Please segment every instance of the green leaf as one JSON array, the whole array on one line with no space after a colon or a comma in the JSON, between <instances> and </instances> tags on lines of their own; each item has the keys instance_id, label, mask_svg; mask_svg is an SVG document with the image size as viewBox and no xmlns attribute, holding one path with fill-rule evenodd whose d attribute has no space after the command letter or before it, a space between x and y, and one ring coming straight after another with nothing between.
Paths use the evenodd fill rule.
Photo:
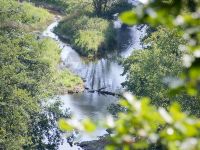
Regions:
<instances>
[{"instance_id":1,"label":"green leaf","mask_svg":"<svg viewBox=\"0 0 200 150\"><path fill-rule=\"evenodd\" d=\"M106 150L115 150L115 146L111 145L107 145L105 149Z\"/></svg>"},{"instance_id":2,"label":"green leaf","mask_svg":"<svg viewBox=\"0 0 200 150\"><path fill-rule=\"evenodd\" d=\"M89 119L84 119L86 120L83 120L82 124L83 124L85 131L90 132L92 132L96 130L96 127L94 123Z\"/></svg>"},{"instance_id":3,"label":"green leaf","mask_svg":"<svg viewBox=\"0 0 200 150\"><path fill-rule=\"evenodd\" d=\"M133 25L137 23L137 18L136 14L132 11L125 11L127 12L122 12L124 13L120 14L120 18L122 22L128 25Z\"/></svg>"},{"instance_id":4,"label":"green leaf","mask_svg":"<svg viewBox=\"0 0 200 150\"><path fill-rule=\"evenodd\" d=\"M68 124L68 122L64 119L60 119L58 123L60 129L64 131L72 131L73 130L72 126Z\"/></svg>"}]
</instances>

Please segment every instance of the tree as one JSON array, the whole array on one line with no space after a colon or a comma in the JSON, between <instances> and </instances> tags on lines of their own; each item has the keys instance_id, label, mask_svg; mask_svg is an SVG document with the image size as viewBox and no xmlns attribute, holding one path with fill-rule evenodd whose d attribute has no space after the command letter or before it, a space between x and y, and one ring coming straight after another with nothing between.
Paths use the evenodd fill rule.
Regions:
<instances>
[{"instance_id":1,"label":"tree","mask_svg":"<svg viewBox=\"0 0 200 150\"><path fill-rule=\"evenodd\" d=\"M124 60L123 64L124 68L124 74L126 74L126 80L123 84L127 89L129 91L133 93L138 96L146 96L152 99L154 104L161 105L165 105L170 103L170 99L167 95L169 91L168 88L164 82L164 78L177 78L183 70L181 63L182 52L178 50L178 46L184 42L181 38L181 35L179 35L177 30L170 30L163 27L160 27L153 33L144 41L147 46L148 44L147 49L134 51L131 56Z\"/></svg>"},{"instance_id":2,"label":"tree","mask_svg":"<svg viewBox=\"0 0 200 150\"><path fill-rule=\"evenodd\" d=\"M176 88L185 89L186 92L191 95L198 95L198 89L197 87L199 83L199 54L198 56L199 48L199 44L200 38L198 29L200 26L198 11L200 4L197 0L188 0L186 1L182 0L166 1L160 0L156 2L149 0L146 4L134 9L134 11L130 11L126 12L121 15L121 19L127 24L132 25L136 23L148 23L152 25L152 26L163 25L170 28L180 28L183 33L184 33L182 38L186 40L185 44L180 45L179 49L186 52L186 53L183 57L184 62L182 63L185 67L185 73L180 79L185 83ZM141 9L138 12L137 9Z\"/></svg>"},{"instance_id":3,"label":"tree","mask_svg":"<svg viewBox=\"0 0 200 150\"><path fill-rule=\"evenodd\" d=\"M31 138L31 143L25 143L27 144L23 146L23 149L27 150L32 149L40 149L38 150L44 149L53 150L58 149L58 147L62 142L63 138L62 137L62 133L57 126L57 123L58 119L62 117L68 118L72 117L69 115L71 115L69 109L66 109L66 111L61 110L60 108L62 105L62 103L58 100L56 100L56 101L50 104L46 104L45 106L41 106L42 110L41 111L36 113L31 116L31 123L30 121L31 126L29 128L28 134Z\"/></svg>"},{"instance_id":4,"label":"tree","mask_svg":"<svg viewBox=\"0 0 200 150\"><path fill-rule=\"evenodd\" d=\"M41 101L52 94L52 73L51 62L47 61L44 57L44 52L41 50L46 50L43 45L48 45L50 41L42 40L38 40L36 35L30 33L26 33L26 29L25 27L27 24L34 25L38 23L33 16L37 14L41 21L48 20L41 17L41 13L48 14L46 17L50 16L45 10L41 9L36 9L31 5L26 3L24 4L19 4L17 1L11 0L8 1L0 0L0 8L2 11L0 14L1 21L0 30L0 89L0 136L0 144L1 148L11 150L17 149L21 149L25 144L31 143L31 138L28 134L30 126L31 116L38 113L40 110L40 105ZM27 7L31 9L26 11L24 15L24 11ZM53 49L59 53L55 47ZM14 10L11 13L10 10ZM27 17L29 21L27 23ZM22 27L24 27L22 32Z\"/></svg>"}]
</instances>

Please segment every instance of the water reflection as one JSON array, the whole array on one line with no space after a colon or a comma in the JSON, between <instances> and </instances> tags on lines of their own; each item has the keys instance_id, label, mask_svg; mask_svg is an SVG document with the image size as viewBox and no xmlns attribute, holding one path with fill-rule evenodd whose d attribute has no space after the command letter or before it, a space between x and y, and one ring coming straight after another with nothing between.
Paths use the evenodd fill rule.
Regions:
<instances>
[{"instance_id":1,"label":"water reflection","mask_svg":"<svg viewBox=\"0 0 200 150\"><path fill-rule=\"evenodd\" d=\"M107 91L119 92L123 91L122 86L121 88L121 83L125 81L125 77L121 76L123 69L117 62L117 57L127 57L131 54L133 50L141 48L140 41L140 37L144 34L145 30L138 30L137 27L122 28L118 30L118 49L117 53L108 54L107 58L103 58L94 62L85 62L79 55L76 51L71 48L68 44L64 43L53 33L53 29L59 22L55 21L43 32L43 36L52 38L57 41L62 49L61 58L62 62L61 67L70 69L73 72L79 75L86 80L85 86L90 89L97 89L105 87ZM86 91L84 93L78 94L69 95L69 94L59 96L64 104L62 109L70 108L73 114L80 120L88 117L94 120L103 120L108 113L107 106L112 103L117 101L118 99L117 97L106 95L100 95L96 93L90 93ZM100 128L92 135L88 135L81 132L81 137L76 140L81 141L85 141L93 139L106 133L105 129ZM70 148L68 144L67 144L65 139L64 145L63 145L58 149L77 149L77 147Z\"/></svg>"},{"instance_id":2,"label":"water reflection","mask_svg":"<svg viewBox=\"0 0 200 150\"><path fill-rule=\"evenodd\" d=\"M76 118L80 119L80 120L85 118L88 117L94 120L99 120L106 116L108 114L107 107L110 104L116 101L119 98L107 95L101 95L101 94L84 92L84 93L81 94L67 95L60 96L64 103L63 108L65 108L71 106L70 108L73 113L76 117ZM72 100L73 98L73 102Z\"/></svg>"}]
</instances>

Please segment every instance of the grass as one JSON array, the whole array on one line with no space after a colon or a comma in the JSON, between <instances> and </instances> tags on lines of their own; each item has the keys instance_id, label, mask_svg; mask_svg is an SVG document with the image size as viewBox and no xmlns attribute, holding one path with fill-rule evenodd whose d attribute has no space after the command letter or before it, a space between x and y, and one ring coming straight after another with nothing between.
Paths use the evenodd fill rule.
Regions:
<instances>
[{"instance_id":1,"label":"grass","mask_svg":"<svg viewBox=\"0 0 200 150\"><path fill-rule=\"evenodd\" d=\"M59 24L55 30L55 33L66 40L83 56L90 58L97 58L102 56L112 50L116 49L116 44L117 40L116 31L113 27L112 20L113 14L122 12L125 10L132 9L132 5L127 3L123 0L109 1L107 8L103 10L102 14L98 14L93 4L93 1L83 0L64 0L67 4L66 13L66 17Z\"/></svg>"},{"instance_id":2,"label":"grass","mask_svg":"<svg viewBox=\"0 0 200 150\"><path fill-rule=\"evenodd\" d=\"M4 20L0 23L0 27L3 28L8 27L21 29L25 31L30 31L38 29L42 29L55 17L46 10L42 8L38 8L34 6L30 3L26 2L20 3L16 1L10 0L11 1L0 0L0 5L1 11L4 12L0 14L0 20Z\"/></svg>"},{"instance_id":3,"label":"grass","mask_svg":"<svg viewBox=\"0 0 200 150\"><path fill-rule=\"evenodd\" d=\"M83 83L82 79L78 76L72 73L67 69L62 70L58 71L57 75L56 84L57 84L59 93L63 94L64 93L71 93L83 91Z\"/></svg>"},{"instance_id":4,"label":"grass","mask_svg":"<svg viewBox=\"0 0 200 150\"><path fill-rule=\"evenodd\" d=\"M68 70L66 69L62 70L58 67L60 63L60 55L61 51L57 43L51 39L47 38L44 39L38 41L40 42L38 49L39 51L40 49L41 59L47 63L48 63L50 69L52 73L53 80L53 84L55 84L55 89L59 94L61 93L74 92L82 91L83 89L83 82L81 78L72 73ZM22 10L26 12L20 16L21 20L22 23L28 25L30 30L30 28L35 29L39 27L40 28L47 23L52 16L47 10L40 8L35 7L30 4L31 3L23 2L21 5Z\"/></svg>"},{"instance_id":5,"label":"grass","mask_svg":"<svg viewBox=\"0 0 200 150\"><path fill-rule=\"evenodd\" d=\"M83 57L84 56L91 58L95 57L101 54L102 51L105 51L111 48L110 43L114 44L116 42L115 29L113 29L112 23L105 19L96 17L91 17L83 15L83 16L74 17L73 19L66 19L60 22L58 26L55 30L55 31L59 36L63 37L69 41Z\"/></svg>"},{"instance_id":6,"label":"grass","mask_svg":"<svg viewBox=\"0 0 200 150\"><path fill-rule=\"evenodd\" d=\"M21 4L22 12L26 12L27 13L22 13L21 16L21 23L28 25L29 27L35 29L42 28L42 27L47 25L49 22L49 21L53 20L53 15L51 14L46 10L45 9L36 7L29 3L25 2L24 2Z\"/></svg>"},{"instance_id":7,"label":"grass","mask_svg":"<svg viewBox=\"0 0 200 150\"><path fill-rule=\"evenodd\" d=\"M31 0L31 2L36 3L34 4L40 5L46 8L57 11L63 13L65 12L67 7L68 7L68 3L66 2L69 0Z\"/></svg>"},{"instance_id":8,"label":"grass","mask_svg":"<svg viewBox=\"0 0 200 150\"><path fill-rule=\"evenodd\" d=\"M49 67L51 70L53 78L53 83L55 86L56 93L59 94L68 93L79 92L83 91L83 83L82 79L78 76L70 72L67 68L62 70L60 68L59 70L60 58L60 53L61 51L56 42L51 39L47 38L45 39L43 39L40 43L41 56L42 60L43 60L49 64Z\"/></svg>"}]
</instances>

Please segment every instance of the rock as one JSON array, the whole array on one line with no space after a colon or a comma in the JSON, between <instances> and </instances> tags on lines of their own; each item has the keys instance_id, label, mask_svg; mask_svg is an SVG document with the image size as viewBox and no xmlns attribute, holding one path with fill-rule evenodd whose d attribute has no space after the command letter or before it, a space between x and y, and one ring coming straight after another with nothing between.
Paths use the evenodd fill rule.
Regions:
<instances>
[{"instance_id":1,"label":"rock","mask_svg":"<svg viewBox=\"0 0 200 150\"><path fill-rule=\"evenodd\" d=\"M91 141L86 141L76 144L79 146L83 149L86 150L104 150L105 146L110 143L108 141L108 136L103 136L105 137L100 137L100 139Z\"/></svg>"}]
</instances>

